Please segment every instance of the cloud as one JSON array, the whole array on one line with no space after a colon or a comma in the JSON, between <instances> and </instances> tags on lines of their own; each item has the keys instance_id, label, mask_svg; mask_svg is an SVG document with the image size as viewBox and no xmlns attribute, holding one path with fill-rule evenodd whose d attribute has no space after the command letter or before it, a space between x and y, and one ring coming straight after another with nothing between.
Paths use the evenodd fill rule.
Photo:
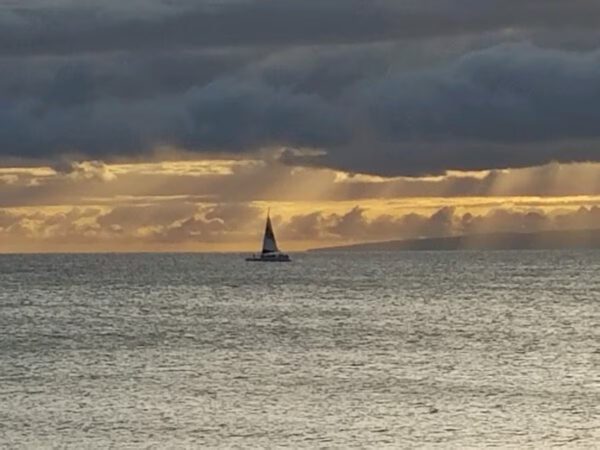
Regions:
<instances>
[{"instance_id":1,"label":"cloud","mask_svg":"<svg viewBox=\"0 0 600 450\"><path fill-rule=\"evenodd\" d=\"M382 214L372 218L367 217L365 209L357 206L343 214L336 214L312 213L304 216L300 215L292 217L282 230L282 236L290 239L301 240L322 240L350 242L382 241L392 239L401 239L453 235L458 231L454 207L442 207L429 216L413 213L397 216Z\"/></svg>"},{"instance_id":2,"label":"cloud","mask_svg":"<svg viewBox=\"0 0 600 450\"><path fill-rule=\"evenodd\" d=\"M70 54L82 52L151 51L167 48L188 48L251 45L272 46L367 42L455 33L496 27L500 24L464 20L460 14L448 14L451 10L448 1L438 2L440 8L419 7L416 2L404 2L405 6L396 2L381 0L372 2L367 6L359 0L255 0L251 1L197 2L170 2L172 7L156 8L158 2L149 2L134 11L125 11L115 2L107 2L103 5L51 4L10 8L3 18L0 35L3 44L0 55L31 54Z\"/></svg>"},{"instance_id":3,"label":"cloud","mask_svg":"<svg viewBox=\"0 0 600 450\"><path fill-rule=\"evenodd\" d=\"M122 205L110 208L95 208L65 207L58 211L54 209L23 209L7 211L0 210L0 235L7 245L4 251L43 251L49 249L53 251L142 250L175 250L185 248L189 245L222 244L227 246L245 244L249 237L253 238L258 228L257 220L260 209L246 204L194 205L184 202L173 201L168 203L160 203L144 205Z\"/></svg>"},{"instance_id":4,"label":"cloud","mask_svg":"<svg viewBox=\"0 0 600 450\"><path fill-rule=\"evenodd\" d=\"M293 165L312 165L386 176L440 174L448 170L497 169L536 166L551 162L600 161L599 109L600 33L596 30L600 12L598 2L587 0L562 1L506 0L363 1L357 0L276 0L85 2L51 0L4 3L0 20L0 159L22 158L55 161L65 157L103 161L148 158L164 147L206 154L245 155L272 148L313 149L322 156L286 152L283 161Z\"/></svg>"},{"instance_id":5,"label":"cloud","mask_svg":"<svg viewBox=\"0 0 600 450\"><path fill-rule=\"evenodd\" d=\"M287 164L316 165L363 173L412 176L442 173L447 170L470 170L533 166L555 161L600 161L598 128L600 92L596 79L600 70L600 52L574 52L546 50L529 45L509 45L476 50L438 66L411 69L399 68L382 73L383 64L374 64L371 72L351 62L361 60L356 52L318 57L309 64L301 51L297 60L284 59L285 65L276 70L278 59L178 92L165 92L157 96L128 99L106 94L106 88L90 70L79 67L61 68L44 95L32 97L21 96L0 105L0 151L7 156L49 158L76 152L99 159L151 153L162 145L169 145L199 152L247 153L266 148L281 147L322 149L324 157L285 155Z\"/></svg>"},{"instance_id":6,"label":"cloud","mask_svg":"<svg viewBox=\"0 0 600 450\"><path fill-rule=\"evenodd\" d=\"M504 29L595 29L600 15L598 4L592 0L574 0L567 3L555 0L542 2L535 0L491 0L484 2L469 0L436 0L427 2L415 1L375 0L367 4L358 0L296 0L176 1L164 2L155 0L143 2L62 2L57 1L18 3L5 5L0 28L1 55L125 51L152 51L165 48L187 48L248 45L279 46L367 42L479 33Z\"/></svg>"},{"instance_id":7,"label":"cloud","mask_svg":"<svg viewBox=\"0 0 600 450\"><path fill-rule=\"evenodd\" d=\"M313 162L342 169L389 175L408 175L442 173L448 169L465 170L534 166L556 161L597 161L600 157L598 134L594 123L599 119L595 105L600 98L596 76L600 70L600 53L577 54L560 51L544 50L526 44L495 47L469 53L445 66L391 74L384 78L361 80L343 97L356 125L351 142L338 148L330 148L327 155Z\"/></svg>"},{"instance_id":8,"label":"cloud","mask_svg":"<svg viewBox=\"0 0 600 450\"><path fill-rule=\"evenodd\" d=\"M232 243L236 244L247 241L249 237L254 235L258 225L257 220L261 211L252 205L238 204L221 204L203 208L201 212L181 221L172 223L171 225L158 230L151 236L152 241L174 244L194 242L199 243Z\"/></svg>"},{"instance_id":9,"label":"cloud","mask_svg":"<svg viewBox=\"0 0 600 450\"><path fill-rule=\"evenodd\" d=\"M176 222L186 220L192 216L197 212L197 206L184 202L167 202L169 203L140 206L136 205L130 206L118 206L106 213L96 217L95 222L102 228L120 233L135 231L142 228L150 227L154 228L161 227L167 227Z\"/></svg>"},{"instance_id":10,"label":"cloud","mask_svg":"<svg viewBox=\"0 0 600 450\"><path fill-rule=\"evenodd\" d=\"M175 199L190 203L240 204L254 202L292 202L312 205L314 211L320 210L322 203L363 204L393 201L417 208L428 199L444 199L447 204L458 205L475 201L492 205L508 202L547 205L588 205L596 202L600 195L600 164L554 164L526 169L465 173L451 173L446 176L420 178L410 177L385 178L352 174L325 169L301 168L283 165L276 159L264 160L216 160L119 164L108 164L95 161L63 162L50 167L0 168L0 208L61 206L68 205L86 207L129 205L146 206L150 203L169 203Z\"/></svg>"},{"instance_id":11,"label":"cloud","mask_svg":"<svg viewBox=\"0 0 600 450\"><path fill-rule=\"evenodd\" d=\"M82 161L80 162L70 162L67 167L57 165L53 166L60 172L67 174L68 178L75 181L79 181L83 180L87 181L91 180L95 181L108 182L115 180L116 176L106 164L101 161Z\"/></svg>"},{"instance_id":12,"label":"cloud","mask_svg":"<svg viewBox=\"0 0 600 450\"><path fill-rule=\"evenodd\" d=\"M0 233L6 240L5 242L9 252L12 245L23 249L42 245L38 250L43 247L43 242L56 242L73 241L73 243L81 244L97 236L97 230L93 223L94 217L98 215L100 211L92 208L71 208L65 211L55 212L48 212L38 211L34 212L12 211L1 211L0 216Z\"/></svg>"},{"instance_id":13,"label":"cloud","mask_svg":"<svg viewBox=\"0 0 600 450\"><path fill-rule=\"evenodd\" d=\"M0 236L5 244L4 251L98 251L153 251L158 250L171 251L197 249L229 250L253 249L259 244L264 223L264 211L252 204L227 204L205 205L193 208L186 204L173 203L169 205L158 204L145 206L121 206L107 209L93 208L66 208L62 211L42 210L0 211ZM600 220L600 206L584 206L577 209L556 208L552 209L528 208L520 209L496 208L484 213L465 212L453 207L442 207L429 213L381 214L356 206L341 213L323 211L306 214L298 214L286 220L276 216L276 231L283 248L292 249L339 244L500 232L532 232L549 230L596 229Z\"/></svg>"},{"instance_id":14,"label":"cloud","mask_svg":"<svg viewBox=\"0 0 600 450\"><path fill-rule=\"evenodd\" d=\"M384 214L369 218L363 208L356 207L343 214L335 214L314 213L292 217L282 228L282 237L294 240L319 240L333 242L369 242L476 234L500 232L533 232L551 230L596 229L600 217L600 206L591 206L569 211L532 209L524 210L513 210L505 208L497 208L483 214L475 214L470 212L460 213L453 207L442 207L430 215L413 213L397 216Z\"/></svg>"}]
</instances>

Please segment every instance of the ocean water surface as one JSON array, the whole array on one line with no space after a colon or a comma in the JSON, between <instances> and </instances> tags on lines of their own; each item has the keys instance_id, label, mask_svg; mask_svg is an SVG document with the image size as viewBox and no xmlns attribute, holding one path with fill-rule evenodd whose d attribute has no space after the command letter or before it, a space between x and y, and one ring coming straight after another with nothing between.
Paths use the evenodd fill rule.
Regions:
<instances>
[{"instance_id":1,"label":"ocean water surface","mask_svg":"<svg viewBox=\"0 0 600 450\"><path fill-rule=\"evenodd\" d=\"M124 448L265 447L480 448L490 446L525 448L593 448L600 443L600 251L514 252L464 252L297 254L291 264L246 263L241 255L167 254L103 255L3 255L0 263L0 447L31 448Z\"/></svg>"}]
</instances>

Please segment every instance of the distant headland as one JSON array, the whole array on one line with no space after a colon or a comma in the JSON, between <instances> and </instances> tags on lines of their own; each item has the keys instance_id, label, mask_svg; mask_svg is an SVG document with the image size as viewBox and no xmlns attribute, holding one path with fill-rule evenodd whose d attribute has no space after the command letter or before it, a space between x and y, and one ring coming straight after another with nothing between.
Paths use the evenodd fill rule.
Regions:
<instances>
[{"instance_id":1,"label":"distant headland","mask_svg":"<svg viewBox=\"0 0 600 450\"><path fill-rule=\"evenodd\" d=\"M531 233L508 232L475 234L444 237L439 237L364 243L358 244L311 249L312 252L350 251L428 251L437 250L441 251L462 250L512 250L573 249L600 249L600 228L591 230L577 230L543 231Z\"/></svg>"}]
</instances>

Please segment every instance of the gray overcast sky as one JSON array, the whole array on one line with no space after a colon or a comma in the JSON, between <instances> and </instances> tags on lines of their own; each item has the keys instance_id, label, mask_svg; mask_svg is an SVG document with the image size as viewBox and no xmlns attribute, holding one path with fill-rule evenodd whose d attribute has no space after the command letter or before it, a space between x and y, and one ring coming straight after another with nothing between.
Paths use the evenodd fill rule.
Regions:
<instances>
[{"instance_id":1,"label":"gray overcast sky","mask_svg":"<svg viewBox=\"0 0 600 450\"><path fill-rule=\"evenodd\" d=\"M0 155L51 160L73 152L97 159L144 155L165 144L197 152L244 153L268 147L310 148L324 150L318 157L285 152L287 163L315 165L386 175L422 175L453 169L483 169L537 165L553 161L600 161L600 32L600 2L581 0L503 0L361 1L357 0L105 1L38 0L25 2L0 0Z\"/></svg>"}]
</instances>

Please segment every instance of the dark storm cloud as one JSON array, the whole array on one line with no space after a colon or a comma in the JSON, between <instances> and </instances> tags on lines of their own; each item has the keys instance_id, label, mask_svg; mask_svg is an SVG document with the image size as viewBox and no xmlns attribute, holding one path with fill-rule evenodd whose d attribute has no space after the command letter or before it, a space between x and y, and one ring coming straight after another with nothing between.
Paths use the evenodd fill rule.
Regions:
<instances>
[{"instance_id":1,"label":"dark storm cloud","mask_svg":"<svg viewBox=\"0 0 600 450\"><path fill-rule=\"evenodd\" d=\"M350 114L354 126L352 138L345 146L329 149L329 153L313 162L345 169L391 175L440 173L448 169L471 170L538 165L553 161L596 161L600 160L599 135L596 124L600 118L600 110L596 106L600 100L600 52L576 53L542 49L529 45L502 45L469 53L448 64L438 67L389 73L384 77L366 78L351 85L338 100L340 107ZM311 163L311 159L287 154L289 163Z\"/></svg>"},{"instance_id":2,"label":"dark storm cloud","mask_svg":"<svg viewBox=\"0 0 600 450\"><path fill-rule=\"evenodd\" d=\"M470 28L477 31L497 27L489 19L469 22L466 15L452 14L447 2L439 2L439 9L424 8L411 1L403 5L388 1L365 2L358 0L260 0L232 2L200 2L196 5L179 6L152 14L115 14L114 7L84 6L42 6L34 8L14 7L3 17L0 29L0 55L47 54L71 54L83 52L116 51L143 51L170 48L187 48L212 46L291 45L374 42L399 38L437 35L447 33L462 33Z\"/></svg>"},{"instance_id":3,"label":"dark storm cloud","mask_svg":"<svg viewBox=\"0 0 600 450\"><path fill-rule=\"evenodd\" d=\"M437 174L449 169L477 169L531 166L551 161L600 161L598 122L600 118L600 54L591 43L600 14L597 2L443 0L429 2L405 1L312 0L240 1L105 2L101 4L69 2L8 3L0 8L0 155L15 157L52 159L64 154L77 154L101 160L148 153L160 146L172 146L200 152L247 152L269 147L311 148L325 151L321 158L298 156L298 152L286 152L283 159L290 164L322 165L352 171L391 175ZM557 51L531 44L502 44L529 39L547 46L555 37ZM589 51L564 50L582 39Z\"/></svg>"},{"instance_id":4,"label":"dark storm cloud","mask_svg":"<svg viewBox=\"0 0 600 450\"><path fill-rule=\"evenodd\" d=\"M481 32L509 27L522 28L596 28L600 15L597 2L590 0L573 0L568 2L556 0L493 0L484 2L471 0L398 1L378 0L367 2L356 0L257 0L253 1L148 2L139 4L138 8L125 8L117 2L61 3L46 2L42 4L4 6L0 36L0 55L66 53L125 50L134 51L179 47L257 45L286 45L365 42Z\"/></svg>"},{"instance_id":5,"label":"dark storm cloud","mask_svg":"<svg viewBox=\"0 0 600 450\"><path fill-rule=\"evenodd\" d=\"M38 99L52 104L52 100L60 100L65 96L74 96L70 91L86 96L90 100L106 97L118 98L125 102L185 91L195 86L202 86L261 57L265 52L253 49L240 49L242 50L161 52L143 53L112 54L48 57L0 58L0 90L4 101L13 100Z\"/></svg>"},{"instance_id":6,"label":"dark storm cloud","mask_svg":"<svg viewBox=\"0 0 600 450\"><path fill-rule=\"evenodd\" d=\"M48 153L80 152L98 157L147 151L160 144L171 144L191 149L236 151L256 149L267 146L313 147L326 149L329 153L321 160L298 161L297 157L288 157L292 163L323 164L348 170L387 174L409 174L435 173L450 169L477 169L534 165L552 161L599 160L600 156L596 143L600 133L596 125L600 120L600 109L595 107L600 101L600 52L570 53L514 45L494 47L470 53L444 66L392 72L382 75L378 66L372 75L348 62L326 80L319 77L329 58L318 59L307 68L301 67L306 61L289 61L285 68L274 69L275 60L266 65L244 70L184 92L126 101L114 96L96 96L94 79L85 67L69 67L59 70L42 97L24 100L10 99L0 106L0 139L4 153L19 156L41 156ZM292 74L295 64L300 64L300 73Z\"/></svg>"}]
</instances>

